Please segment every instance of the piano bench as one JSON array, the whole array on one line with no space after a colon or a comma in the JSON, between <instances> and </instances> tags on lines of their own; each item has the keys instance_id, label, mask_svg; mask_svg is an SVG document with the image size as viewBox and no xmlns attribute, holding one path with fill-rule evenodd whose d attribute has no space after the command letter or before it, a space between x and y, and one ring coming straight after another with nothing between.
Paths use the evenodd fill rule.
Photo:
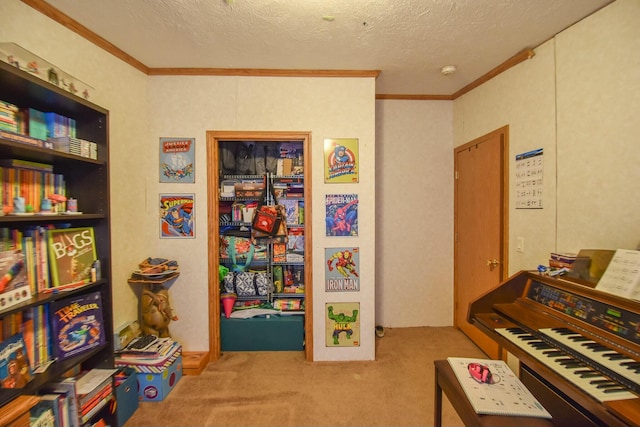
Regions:
<instances>
[{"instance_id":1,"label":"piano bench","mask_svg":"<svg viewBox=\"0 0 640 427\"><path fill-rule=\"evenodd\" d=\"M552 421L547 419L531 417L506 416L492 415L481 415L476 413L468 399L449 363L447 360L435 360L435 391L434 414L434 427L442 427L442 392L444 391L449 401L463 422L465 426L498 427L511 427L516 426L539 427L550 427L554 425Z\"/></svg>"}]
</instances>

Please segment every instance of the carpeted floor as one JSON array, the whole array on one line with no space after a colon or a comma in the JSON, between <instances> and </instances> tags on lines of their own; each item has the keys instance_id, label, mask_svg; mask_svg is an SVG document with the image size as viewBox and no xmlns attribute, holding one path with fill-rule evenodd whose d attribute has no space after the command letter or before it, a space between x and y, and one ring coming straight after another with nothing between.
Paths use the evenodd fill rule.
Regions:
<instances>
[{"instance_id":1,"label":"carpeted floor","mask_svg":"<svg viewBox=\"0 0 640 427\"><path fill-rule=\"evenodd\" d=\"M450 327L386 328L384 338L376 338L376 360L368 362L305 362L303 352L227 352L216 363L210 363L200 376L184 376L163 402L141 402L139 408L126 424L125 427L194 426L427 426L433 425L434 361L450 356L471 357L487 357L457 329ZM461 426L462 423L444 396L443 426Z\"/></svg>"}]
</instances>

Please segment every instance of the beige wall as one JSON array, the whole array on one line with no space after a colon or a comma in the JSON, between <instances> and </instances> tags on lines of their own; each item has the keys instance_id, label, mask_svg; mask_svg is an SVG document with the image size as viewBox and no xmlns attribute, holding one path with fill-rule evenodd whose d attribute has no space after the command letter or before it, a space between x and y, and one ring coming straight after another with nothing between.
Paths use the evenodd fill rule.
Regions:
<instances>
[{"instance_id":1,"label":"beige wall","mask_svg":"<svg viewBox=\"0 0 640 427\"><path fill-rule=\"evenodd\" d=\"M452 140L453 118L451 101L425 101L385 100L376 102L377 172L376 176L377 226L376 255L377 259L376 322L387 327L444 326L452 324L453 292L453 169Z\"/></svg>"},{"instance_id":2,"label":"beige wall","mask_svg":"<svg viewBox=\"0 0 640 427\"><path fill-rule=\"evenodd\" d=\"M172 336L188 351L208 350L207 196L205 135L207 130L266 130L311 131L312 135L314 254L312 262L314 282L314 360L371 360L375 358L375 120L375 82L373 78L316 78L186 77L149 77L139 72L17 0L0 1L0 40L12 41L42 57L96 89L93 101L110 111L110 150L114 318L115 327L138 316L135 290L126 281L139 262L149 256L176 259L181 265L181 275L171 287L175 309L180 319L171 325ZM196 137L196 184L160 184L158 167L159 137ZM196 239L159 239L158 194L166 192L196 193ZM324 247L355 246L360 247L361 289L360 293L324 293ZM323 139L344 138L359 138L360 164L360 181L356 184L323 184ZM360 301L361 338L359 347L325 347L325 302ZM350 238L324 237L324 194L355 193L359 195L359 236Z\"/></svg>"},{"instance_id":3,"label":"beige wall","mask_svg":"<svg viewBox=\"0 0 640 427\"><path fill-rule=\"evenodd\" d=\"M371 360L375 358L374 326L375 304L375 169L375 79L344 78L150 77L148 104L150 108L150 136L136 145L136 155L151 156L146 205L150 220L143 228L149 251L180 259L182 274L172 289L180 321L171 331L189 349L206 348L206 318L208 294L207 279L207 233L206 130L276 131L312 131L312 205L313 242L314 360ZM159 192L196 192L196 240L158 239L157 196ZM159 184L157 175L158 139L162 137L196 137L196 184ZM361 289L359 293L325 293L324 288L324 247L356 246L360 248L360 271ZM323 165L323 142L325 138L346 138L359 138L360 168L359 184L324 184ZM325 347L325 302L360 301L361 342L359 347ZM325 194L355 193L359 195L359 237L325 237L324 204Z\"/></svg>"},{"instance_id":4,"label":"beige wall","mask_svg":"<svg viewBox=\"0 0 640 427\"><path fill-rule=\"evenodd\" d=\"M640 122L637 118L640 108L640 3L636 0L619 0L561 33L555 38L535 49L536 55L471 92L454 101L454 146L458 146L504 125L510 126L510 181L509 240L510 274L522 269L533 269L539 264L545 264L551 251L578 251L583 248L599 249L636 248L640 241L640 224L638 220L640 179L640 148L638 141ZM544 193L542 210L516 210L514 195L514 159L516 154L538 148L544 148ZM525 253L515 252L516 237L524 237Z\"/></svg>"}]
</instances>

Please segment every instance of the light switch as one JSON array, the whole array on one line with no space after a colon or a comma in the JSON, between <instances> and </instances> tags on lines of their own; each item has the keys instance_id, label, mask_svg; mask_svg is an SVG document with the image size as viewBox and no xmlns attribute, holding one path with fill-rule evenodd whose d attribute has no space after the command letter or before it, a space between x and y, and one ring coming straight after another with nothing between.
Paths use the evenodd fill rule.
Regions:
<instances>
[{"instance_id":1,"label":"light switch","mask_svg":"<svg viewBox=\"0 0 640 427\"><path fill-rule=\"evenodd\" d=\"M524 237L517 237L517 242L516 251L521 253L524 252Z\"/></svg>"}]
</instances>

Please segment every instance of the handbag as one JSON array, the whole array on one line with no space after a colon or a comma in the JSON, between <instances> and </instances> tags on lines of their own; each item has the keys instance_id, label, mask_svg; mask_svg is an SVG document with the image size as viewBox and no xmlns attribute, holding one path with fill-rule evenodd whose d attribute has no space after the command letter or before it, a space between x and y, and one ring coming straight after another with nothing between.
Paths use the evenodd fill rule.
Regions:
<instances>
[{"instance_id":1,"label":"handbag","mask_svg":"<svg viewBox=\"0 0 640 427\"><path fill-rule=\"evenodd\" d=\"M271 286L267 272L259 271L261 272L229 272L225 277L223 281L224 291L230 293L236 293L239 297L256 296L267 296L271 289Z\"/></svg>"},{"instance_id":2,"label":"handbag","mask_svg":"<svg viewBox=\"0 0 640 427\"><path fill-rule=\"evenodd\" d=\"M252 221L252 237L264 243L273 243L286 242L287 238L286 215L286 211L284 207L277 204L277 199L271 181L267 180L263 193L255 212ZM269 204L268 196L274 204Z\"/></svg>"},{"instance_id":3,"label":"handbag","mask_svg":"<svg viewBox=\"0 0 640 427\"><path fill-rule=\"evenodd\" d=\"M243 239L245 238L234 236L229 236L229 243L227 247L227 253L232 263L231 270L224 277L222 283L223 291L229 293L236 293L238 297L257 296L266 296L273 289L267 272L261 271L246 271L253 260L256 247L253 242L249 242L249 248L246 252L246 259L244 265L238 264L236 256L236 239Z\"/></svg>"}]
</instances>

